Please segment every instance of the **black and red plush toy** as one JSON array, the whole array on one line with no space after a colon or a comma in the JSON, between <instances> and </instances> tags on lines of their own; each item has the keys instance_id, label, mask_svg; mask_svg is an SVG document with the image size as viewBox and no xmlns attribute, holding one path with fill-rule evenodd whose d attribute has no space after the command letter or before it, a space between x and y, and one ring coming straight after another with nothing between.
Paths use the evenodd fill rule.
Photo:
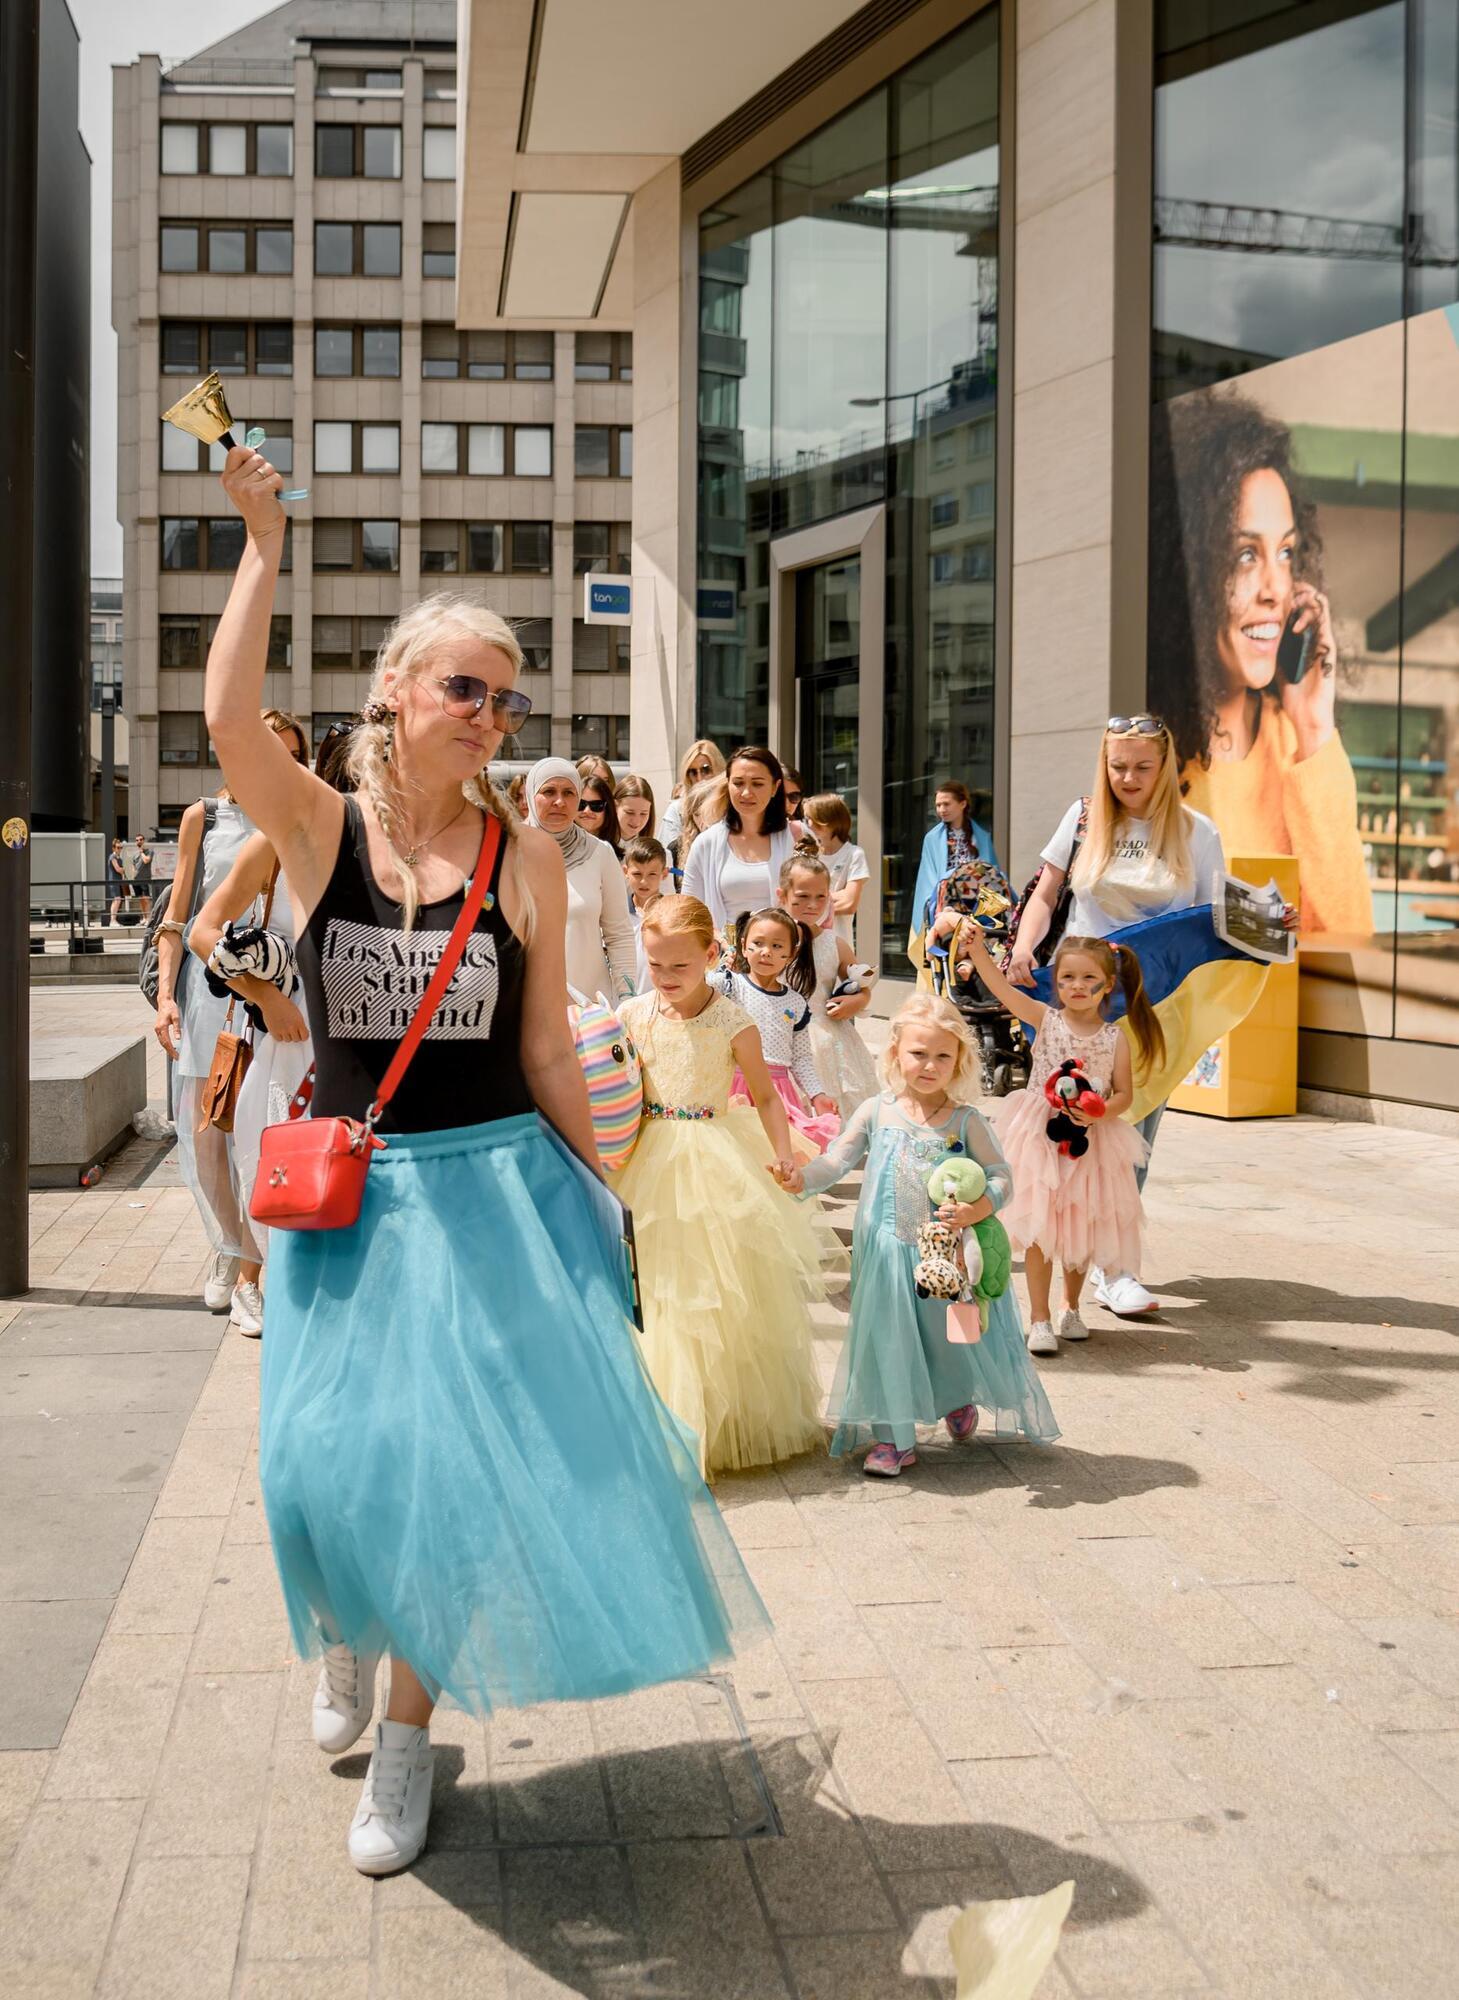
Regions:
<instances>
[{"instance_id":1,"label":"black and red plush toy","mask_svg":"<svg viewBox=\"0 0 1459 2000\"><path fill-rule=\"evenodd\" d=\"M1072 1107L1091 1119L1102 1117L1107 1109L1105 1099L1093 1085L1075 1058L1064 1061L1045 1081L1044 1093L1055 1114L1046 1123L1046 1134L1061 1153L1077 1159L1087 1151L1090 1143L1087 1130L1066 1115Z\"/></svg>"}]
</instances>

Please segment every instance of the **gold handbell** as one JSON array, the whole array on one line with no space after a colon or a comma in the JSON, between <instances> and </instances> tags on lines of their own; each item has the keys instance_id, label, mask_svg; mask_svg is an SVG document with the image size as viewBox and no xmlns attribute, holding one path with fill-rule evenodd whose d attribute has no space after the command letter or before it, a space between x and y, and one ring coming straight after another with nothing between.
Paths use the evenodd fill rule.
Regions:
<instances>
[{"instance_id":1,"label":"gold handbell","mask_svg":"<svg viewBox=\"0 0 1459 2000\"><path fill-rule=\"evenodd\" d=\"M217 372L211 373L164 413L164 421L209 445L219 441L230 450L236 445L231 430L232 418L228 408L223 384Z\"/></svg>"}]
</instances>

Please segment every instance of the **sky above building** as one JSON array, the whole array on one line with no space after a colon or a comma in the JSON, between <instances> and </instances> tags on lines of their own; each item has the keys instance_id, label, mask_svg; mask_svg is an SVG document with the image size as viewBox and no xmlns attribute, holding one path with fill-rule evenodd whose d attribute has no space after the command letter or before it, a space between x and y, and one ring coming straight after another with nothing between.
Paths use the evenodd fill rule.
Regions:
<instances>
[{"instance_id":1,"label":"sky above building","mask_svg":"<svg viewBox=\"0 0 1459 2000\"><path fill-rule=\"evenodd\" d=\"M167 64L192 54L272 9L258 0L212 0L201 14L194 0L68 0L80 37L80 117L83 138L92 156L92 256L91 574L117 576L122 573L122 538L116 506L117 417L117 347L111 321L112 111L112 65L129 63L144 53L157 53Z\"/></svg>"}]
</instances>

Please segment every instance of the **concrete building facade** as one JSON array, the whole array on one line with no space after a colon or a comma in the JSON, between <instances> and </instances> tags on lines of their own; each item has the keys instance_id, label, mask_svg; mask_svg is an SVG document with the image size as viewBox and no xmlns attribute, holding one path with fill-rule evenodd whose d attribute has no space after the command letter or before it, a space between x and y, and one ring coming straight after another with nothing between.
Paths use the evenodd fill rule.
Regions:
<instances>
[{"instance_id":1,"label":"concrete building facade","mask_svg":"<svg viewBox=\"0 0 1459 2000\"><path fill-rule=\"evenodd\" d=\"M237 434L255 423L268 433L267 453L310 498L291 505L290 546L271 648L266 700L311 720L316 741L334 719L358 711L378 642L400 607L439 587L488 601L517 625L529 662L523 686L535 702L518 754L628 754L627 643L581 619L583 572L627 567L632 448L632 340L553 321L459 334L455 322L457 120L456 11L450 0L294 0L168 71L151 56L114 72L113 315L119 342L119 509L124 531L126 686L133 825L166 830L217 777L202 722L202 665L242 542L215 480L220 457L162 424L162 412L210 368L222 374Z\"/></svg>"}]
</instances>

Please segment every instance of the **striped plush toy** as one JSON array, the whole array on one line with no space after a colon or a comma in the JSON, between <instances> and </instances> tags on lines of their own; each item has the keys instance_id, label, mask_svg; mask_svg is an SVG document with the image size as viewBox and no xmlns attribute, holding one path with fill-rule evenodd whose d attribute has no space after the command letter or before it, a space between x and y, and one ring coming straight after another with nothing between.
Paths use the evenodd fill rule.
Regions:
<instances>
[{"instance_id":1,"label":"striped plush toy","mask_svg":"<svg viewBox=\"0 0 1459 2000\"><path fill-rule=\"evenodd\" d=\"M641 1124L643 1104L641 1072L637 1052L616 1011L601 994L593 1001L575 992L569 1011L579 1058L587 1083L591 1116L600 1159L608 1172L620 1171L632 1154Z\"/></svg>"}]
</instances>

